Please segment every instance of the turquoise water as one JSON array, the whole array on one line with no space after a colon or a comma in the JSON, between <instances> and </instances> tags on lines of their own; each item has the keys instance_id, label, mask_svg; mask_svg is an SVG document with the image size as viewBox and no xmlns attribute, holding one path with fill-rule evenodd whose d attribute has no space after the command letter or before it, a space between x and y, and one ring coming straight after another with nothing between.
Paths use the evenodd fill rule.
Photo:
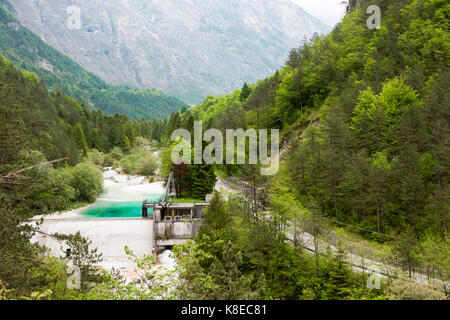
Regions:
<instances>
[{"instance_id":1,"label":"turquoise water","mask_svg":"<svg viewBox=\"0 0 450 320\"><path fill-rule=\"evenodd\" d=\"M130 217L142 217L142 202L128 201L130 202L121 202L101 201L97 201L93 206L83 212L82 215L87 217L94 218L107 218ZM151 213L152 209L149 210L149 215L153 214Z\"/></svg>"},{"instance_id":2,"label":"turquoise water","mask_svg":"<svg viewBox=\"0 0 450 320\"><path fill-rule=\"evenodd\" d=\"M93 206L89 208L82 212L82 216L92 218L112 218L135 217L142 217L142 201L126 201L116 202L112 201L98 200ZM158 202L162 197L162 195L156 195L146 198ZM150 217L153 213L153 211L150 207L148 210L148 214Z\"/></svg>"}]
</instances>

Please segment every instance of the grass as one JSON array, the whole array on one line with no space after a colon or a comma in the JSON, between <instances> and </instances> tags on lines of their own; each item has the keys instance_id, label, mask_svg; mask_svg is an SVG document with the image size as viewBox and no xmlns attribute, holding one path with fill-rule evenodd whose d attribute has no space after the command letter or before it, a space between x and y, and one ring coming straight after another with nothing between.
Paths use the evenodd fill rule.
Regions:
<instances>
[{"instance_id":1,"label":"grass","mask_svg":"<svg viewBox=\"0 0 450 320\"><path fill-rule=\"evenodd\" d=\"M338 235L346 239L372 249L380 253L380 254L384 253L386 254L393 251L393 245L389 241L382 243L367 238L349 229L352 229L350 228L337 227L329 225L327 227L332 231Z\"/></svg>"},{"instance_id":2,"label":"grass","mask_svg":"<svg viewBox=\"0 0 450 320\"><path fill-rule=\"evenodd\" d=\"M175 203L205 203L205 201L203 200L197 199L190 197L181 197L183 198L172 199L172 202Z\"/></svg>"},{"instance_id":3,"label":"grass","mask_svg":"<svg viewBox=\"0 0 450 320\"><path fill-rule=\"evenodd\" d=\"M224 180L225 180L230 176L227 174L223 171L216 167L215 170L216 175L223 179Z\"/></svg>"},{"instance_id":4,"label":"grass","mask_svg":"<svg viewBox=\"0 0 450 320\"><path fill-rule=\"evenodd\" d=\"M187 193L180 197L179 198L171 197L170 200L174 203L205 203L205 199L199 199L192 197L192 195Z\"/></svg>"},{"instance_id":5,"label":"grass","mask_svg":"<svg viewBox=\"0 0 450 320\"><path fill-rule=\"evenodd\" d=\"M74 210L76 209L85 207L90 205L94 203L95 201L93 202L75 202L68 206L68 208L63 211L66 211Z\"/></svg>"}]
</instances>

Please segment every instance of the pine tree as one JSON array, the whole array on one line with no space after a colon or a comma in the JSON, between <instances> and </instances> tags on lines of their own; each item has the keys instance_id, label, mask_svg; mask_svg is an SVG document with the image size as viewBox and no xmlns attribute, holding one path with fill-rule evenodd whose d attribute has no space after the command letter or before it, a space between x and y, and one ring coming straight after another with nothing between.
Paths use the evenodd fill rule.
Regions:
<instances>
[{"instance_id":1,"label":"pine tree","mask_svg":"<svg viewBox=\"0 0 450 320\"><path fill-rule=\"evenodd\" d=\"M232 226L232 219L229 208L228 209L227 204L219 193L215 193L210 203L210 206L206 208L204 214L204 219L201 228L199 232L199 239L205 234L212 237L216 231L225 231L223 234L224 238L231 239L230 231Z\"/></svg>"},{"instance_id":2,"label":"pine tree","mask_svg":"<svg viewBox=\"0 0 450 320\"><path fill-rule=\"evenodd\" d=\"M88 147L84 133L83 129L80 123L78 123L73 127L72 132L72 137L75 142L85 157L87 156L88 148Z\"/></svg>"},{"instance_id":3,"label":"pine tree","mask_svg":"<svg viewBox=\"0 0 450 320\"><path fill-rule=\"evenodd\" d=\"M215 258L213 263L211 266L211 275L217 286L213 291L214 299L226 300L247 299L255 299L264 288L264 276L261 276L254 290L252 287L252 283L254 279L253 275L249 276L244 274L240 271L240 268L243 263L243 256L241 252L235 250L230 242L228 242L223 251L221 260Z\"/></svg>"},{"instance_id":4,"label":"pine tree","mask_svg":"<svg viewBox=\"0 0 450 320\"><path fill-rule=\"evenodd\" d=\"M244 84L241 90L240 99L241 102L245 102L250 95L252 91L251 90L247 83L244 83Z\"/></svg>"},{"instance_id":5,"label":"pine tree","mask_svg":"<svg viewBox=\"0 0 450 320\"><path fill-rule=\"evenodd\" d=\"M346 253L344 249L339 242L337 245L337 250L333 259L331 263L329 274L329 278L327 284L328 288L327 293L329 299L333 300L337 300L344 299L346 295L346 290L349 286L350 274L350 270L346 261L345 262Z\"/></svg>"},{"instance_id":6,"label":"pine tree","mask_svg":"<svg viewBox=\"0 0 450 320\"><path fill-rule=\"evenodd\" d=\"M197 165L190 165L191 179L192 182L191 189L192 196L197 199L205 199L205 196L213 192L216 178L213 165L203 164Z\"/></svg>"},{"instance_id":7,"label":"pine tree","mask_svg":"<svg viewBox=\"0 0 450 320\"><path fill-rule=\"evenodd\" d=\"M121 138L120 143L120 145L119 145L124 152L127 153L131 150L131 144L128 137L125 135L124 134Z\"/></svg>"},{"instance_id":8,"label":"pine tree","mask_svg":"<svg viewBox=\"0 0 450 320\"><path fill-rule=\"evenodd\" d=\"M377 231L380 233L384 232L383 223L383 215L385 215L386 204L389 200L389 191L390 191L388 182L389 182L391 167L385 153L376 153L370 160L368 175L369 192L371 200L375 203L377 220Z\"/></svg>"},{"instance_id":9,"label":"pine tree","mask_svg":"<svg viewBox=\"0 0 450 320\"><path fill-rule=\"evenodd\" d=\"M182 197L184 192L190 189L191 185L191 174L189 166L187 165L183 162L182 162L178 164L176 164L172 163L170 166L170 170L173 174L174 176L175 190L177 197Z\"/></svg>"},{"instance_id":10,"label":"pine tree","mask_svg":"<svg viewBox=\"0 0 450 320\"><path fill-rule=\"evenodd\" d=\"M333 108L325 119L321 128L324 135L324 145L323 143L324 153L323 155L324 159L324 169L322 177L322 182L326 191L323 195L325 200L330 203L330 205L333 209L336 221L336 223L339 219L339 202L342 192L342 186L343 178L346 168L345 169L349 133L348 132L344 122L342 112L335 108Z\"/></svg>"}]
</instances>

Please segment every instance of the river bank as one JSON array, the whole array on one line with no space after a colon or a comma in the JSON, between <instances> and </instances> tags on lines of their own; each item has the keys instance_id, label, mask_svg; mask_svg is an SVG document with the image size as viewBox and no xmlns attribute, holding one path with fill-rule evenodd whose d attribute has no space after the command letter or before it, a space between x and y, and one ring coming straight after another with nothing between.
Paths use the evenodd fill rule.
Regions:
<instances>
[{"instance_id":1,"label":"river bank","mask_svg":"<svg viewBox=\"0 0 450 320\"><path fill-rule=\"evenodd\" d=\"M92 247L96 247L103 255L103 261L98 265L110 271L114 266L128 281L136 275L133 264L124 253L125 244L138 256L153 253L153 220L141 219L141 211L142 201L146 199L160 199L165 191L162 181L156 182L151 182L145 177L122 174L119 169L105 168L103 174L105 191L94 203L75 209L32 218L32 222L36 223L43 218L43 223L40 227L41 232L32 239L33 242L38 242L48 248L52 256L64 256L60 243L45 235L54 233L67 234L73 234L80 231L83 236L92 240ZM158 266L171 265L170 259L167 252L157 256Z\"/></svg>"},{"instance_id":2,"label":"river bank","mask_svg":"<svg viewBox=\"0 0 450 320\"><path fill-rule=\"evenodd\" d=\"M104 193L97 198L96 202L91 204L74 209L61 212L57 212L46 215L41 215L33 217L32 220L35 221L43 219L48 220L75 219L80 218L103 217L101 216L89 215L89 210L95 208L96 206L103 207L105 203L109 203L114 204L110 207L116 207L121 205L118 203L133 202L141 202L147 199L155 199L163 195L164 191L163 181L154 182L150 182L148 178L141 176L136 176L121 174L120 169L115 169L108 167L110 168L104 168L103 176L104 182Z\"/></svg>"}]
</instances>

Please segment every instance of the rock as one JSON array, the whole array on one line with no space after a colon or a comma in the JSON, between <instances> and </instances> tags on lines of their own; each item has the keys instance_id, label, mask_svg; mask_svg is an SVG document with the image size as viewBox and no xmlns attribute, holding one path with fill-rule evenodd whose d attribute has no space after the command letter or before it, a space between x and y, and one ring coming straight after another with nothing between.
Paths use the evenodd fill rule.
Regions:
<instances>
[{"instance_id":1,"label":"rock","mask_svg":"<svg viewBox=\"0 0 450 320\"><path fill-rule=\"evenodd\" d=\"M143 88L156 88L192 104L201 102L206 94L218 95L229 92L243 85L244 81L253 82L272 74L282 65L290 49L298 46L305 36L328 31L329 27L310 15L290 0L166 0L162 1L88 0L47 0L43 1L9 0L14 7L22 24L45 39L51 45L74 59L84 67L112 84L125 84ZM67 7L76 5L80 8L81 30L72 30L67 27Z\"/></svg>"}]
</instances>

